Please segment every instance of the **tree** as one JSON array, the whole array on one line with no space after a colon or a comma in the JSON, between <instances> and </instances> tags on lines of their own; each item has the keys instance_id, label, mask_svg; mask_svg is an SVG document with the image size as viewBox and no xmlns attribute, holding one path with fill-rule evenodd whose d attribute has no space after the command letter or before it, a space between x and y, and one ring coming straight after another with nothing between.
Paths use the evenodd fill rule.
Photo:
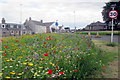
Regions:
<instances>
[{"instance_id":1,"label":"tree","mask_svg":"<svg viewBox=\"0 0 120 80\"><path fill-rule=\"evenodd\" d=\"M118 29L118 23L120 23L120 0L115 0L113 3L113 0L111 0L111 1L106 3L106 4L103 8L102 14L103 18L103 22L104 20L108 27L109 27L110 22L111 24L112 19L110 18L109 17L108 13L110 13L108 12L112 10L111 6L113 5L117 5L113 8L118 11L118 16L115 20L114 18L114 26L115 24L114 28L117 29Z\"/></svg>"}]
</instances>

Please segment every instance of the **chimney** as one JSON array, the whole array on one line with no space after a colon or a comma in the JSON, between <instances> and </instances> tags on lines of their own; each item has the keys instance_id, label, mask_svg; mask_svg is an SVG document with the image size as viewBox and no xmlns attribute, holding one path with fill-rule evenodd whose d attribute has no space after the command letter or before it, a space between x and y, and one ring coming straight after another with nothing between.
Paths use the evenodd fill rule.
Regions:
<instances>
[{"instance_id":1,"label":"chimney","mask_svg":"<svg viewBox=\"0 0 120 80\"><path fill-rule=\"evenodd\" d=\"M43 23L43 20L39 21L42 23Z\"/></svg>"},{"instance_id":2,"label":"chimney","mask_svg":"<svg viewBox=\"0 0 120 80\"><path fill-rule=\"evenodd\" d=\"M5 24L5 20L6 19L2 18L2 24Z\"/></svg>"},{"instance_id":3,"label":"chimney","mask_svg":"<svg viewBox=\"0 0 120 80\"><path fill-rule=\"evenodd\" d=\"M29 22L31 19L31 17L29 17Z\"/></svg>"}]
</instances>

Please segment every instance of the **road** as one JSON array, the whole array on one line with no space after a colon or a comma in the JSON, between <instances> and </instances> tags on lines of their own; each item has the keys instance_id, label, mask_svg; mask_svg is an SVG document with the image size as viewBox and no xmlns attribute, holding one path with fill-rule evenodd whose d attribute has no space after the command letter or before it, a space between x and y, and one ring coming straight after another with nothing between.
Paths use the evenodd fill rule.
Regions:
<instances>
[{"instance_id":1,"label":"road","mask_svg":"<svg viewBox=\"0 0 120 80\"><path fill-rule=\"evenodd\" d=\"M109 35L100 35L100 38L95 38L96 35L91 35L92 37L92 39L98 40L109 41L110 43L111 39L111 36ZM120 43L120 39L119 41L120 36L116 35L114 35L113 38L113 42Z\"/></svg>"}]
</instances>

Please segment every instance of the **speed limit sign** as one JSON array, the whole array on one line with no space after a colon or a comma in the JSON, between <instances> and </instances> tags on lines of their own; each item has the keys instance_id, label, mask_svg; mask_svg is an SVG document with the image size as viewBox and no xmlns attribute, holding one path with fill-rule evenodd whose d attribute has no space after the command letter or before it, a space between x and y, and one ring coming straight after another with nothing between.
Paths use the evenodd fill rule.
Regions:
<instances>
[{"instance_id":1,"label":"speed limit sign","mask_svg":"<svg viewBox=\"0 0 120 80\"><path fill-rule=\"evenodd\" d=\"M118 12L115 10L111 10L109 13L109 17L113 19L117 17L118 16Z\"/></svg>"}]
</instances>

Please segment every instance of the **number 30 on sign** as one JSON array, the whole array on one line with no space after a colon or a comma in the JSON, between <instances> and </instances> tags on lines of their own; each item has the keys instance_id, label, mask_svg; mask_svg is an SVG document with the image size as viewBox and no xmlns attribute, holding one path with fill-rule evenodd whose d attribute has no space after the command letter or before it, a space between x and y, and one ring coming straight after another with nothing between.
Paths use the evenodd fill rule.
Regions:
<instances>
[{"instance_id":1,"label":"number 30 on sign","mask_svg":"<svg viewBox=\"0 0 120 80\"><path fill-rule=\"evenodd\" d=\"M115 10L111 10L109 13L109 17L113 19L117 17L118 16L118 12Z\"/></svg>"}]
</instances>

